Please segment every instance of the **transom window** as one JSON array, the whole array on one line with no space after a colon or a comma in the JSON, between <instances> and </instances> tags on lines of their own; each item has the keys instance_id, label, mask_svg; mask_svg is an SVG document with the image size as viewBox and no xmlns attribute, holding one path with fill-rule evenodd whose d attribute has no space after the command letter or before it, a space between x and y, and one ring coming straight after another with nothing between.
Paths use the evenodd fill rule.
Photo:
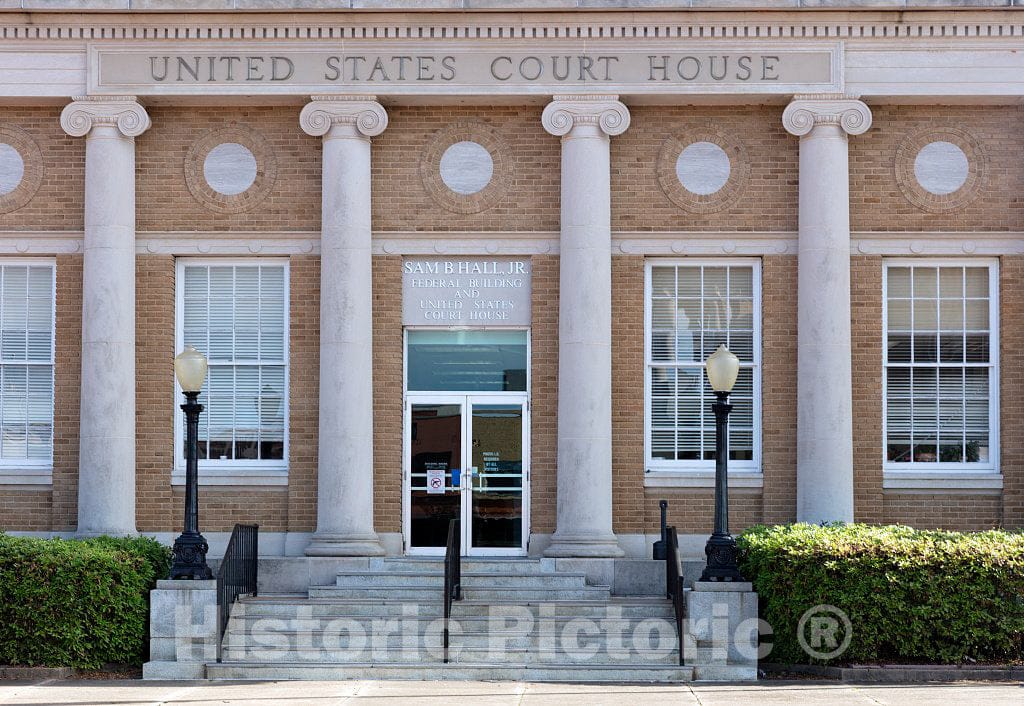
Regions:
<instances>
[{"instance_id":1,"label":"transom window","mask_svg":"<svg viewBox=\"0 0 1024 706\"><path fill-rule=\"evenodd\" d=\"M7 261L0 263L0 432L0 468L51 467L53 451L54 301L55 268L52 262L41 261L37 264Z\"/></svg>"},{"instance_id":2,"label":"transom window","mask_svg":"<svg viewBox=\"0 0 1024 706\"><path fill-rule=\"evenodd\" d=\"M886 463L891 468L941 467L983 470L996 467L997 367L998 336L997 313L998 269L994 262L963 264L895 261L886 264L886 315L885 388Z\"/></svg>"},{"instance_id":3,"label":"transom window","mask_svg":"<svg viewBox=\"0 0 1024 706\"><path fill-rule=\"evenodd\" d=\"M729 419L730 467L748 470L759 469L760 359L760 272L757 260L737 260L704 262L652 260L647 262L646 351L646 438L648 469L712 468L715 457L715 421L711 406L715 398L704 370L706 359L723 343L740 359L740 372L730 400L734 407Z\"/></svg>"},{"instance_id":4,"label":"transom window","mask_svg":"<svg viewBox=\"0 0 1024 706\"><path fill-rule=\"evenodd\" d=\"M288 270L285 262L263 260L206 262L182 260L178 268L178 349L191 344L209 357L209 373L198 400L205 406L199 422L199 454L201 467L236 467L285 468L287 456L288 364ZM184 462L180 414L177 415L179 466Z\"/></svg>"}]
</instances>

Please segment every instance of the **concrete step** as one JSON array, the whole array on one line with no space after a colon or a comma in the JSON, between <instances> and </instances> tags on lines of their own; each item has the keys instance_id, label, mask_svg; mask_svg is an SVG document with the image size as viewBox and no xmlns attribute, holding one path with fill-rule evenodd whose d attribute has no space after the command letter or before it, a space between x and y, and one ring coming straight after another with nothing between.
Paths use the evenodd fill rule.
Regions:
<instances>
[{"instance_id":1,"label":"concrete step","mask_svg":"<svg viewBox=\"0 0 1024 706\"><path fill-rule=\"evenodd\" d=\"M507 629L490 630L486 624L470 625L460 623L453 625L450 641L452 648L511 650L557 650L567 649L584 652L595 649L604 653L612 651L624 657L635 654L678 653L678 642L673 634L666 632L650 634L645 626L637 633L634 626L603 634L594 629L577 633L574 627L566 624L521 630ZM441 647L443 625L439 622L416 630L397 630L393 632L359 626L353 629L347 624L345 629L307 630L267 629L261 626L246 630L229 629L224 638L224 649L276 653L301 649L330 652L337 650L361 652L369 651L386 653L408 649L433 649ZM607 637L615 634L614 650L609 650Z\"/></svg>"},{"instance_id":2,"label":"concrete step","mask_svg":"<svg viewBox=\"0 0 1024 706\"><path fill-rule=\"evenodd\" d=\"M520 573L467 571L462 573L460 582L463 588L494 588L513 587L555 589L560 588L581 588L587 586L585 574L559 573ZM406 571L402 572L338 572L335 583L336 587L373 587L381 585L419 587L434 587L439 591L443 591L444 579L443 573Z\"/></svg>"},{"instance_id":3,"label":"concrete step","mask_svg":"<svg viewBox=\"0 0 1024 706\"><path fill-rule=\"evenodd\" d=\"M753 664L749 665L716 665L689 666L692 671L692 678L696 681L726 681L730 682L743 681L753 681L757 679L757 666Z\"/></svg>"},{"instance_id":4,"label":"concrete step","mask_svg":"<svg viewBox=\"0 0 1024 706\"><path fill-rule=\"evenodd\" d=\"M383 624L387 622L387 629L397 625L403 630L420 635L435 632L444 620L439 616L383 616L338 614L318 617L305 617L231 616L225 635L236 635L262 633L281 633L343 631L353 627L367 632L384 632ZM509 632L525 632L537 634L581 627L592 630L595 625L600 630L634 631L638 628L647 628L652 620L660 620L670 624L674 630L674 622L671 617L646 615L630 617L611 616L610 620L604 616L595 619L566 616L540 616L530 613L524 614L519 612L482 616L453 615L451 623L464 633L483 632L490 630Z\"/></svg>"},{"instance_id":5,"label":"concrete step","mask_svg":"<svg viewBox=\"0 0 1024 706\"><path fill-rule=\"evenodd\" d=\"M556 570L555 560L547 558L538 559L520 558L471 558L463 557L461 563L462 572L477 572L514 574L525 573L550 573ZM426 557L395 557L391 558L370 558L369 571L393 573L414 572L437 572L443 574L444 566L443 559Z\"/></svg>"},{"instance_id":6,"label":"concrete step","mask_svg":"<svg viewBox=\"0 0 1024 706\"><path fill-rule=\"evenodd\" d=\"M454 664L428 663L380 665L375 663L327 664L234 662L206 664L208 678L218 680L451 680L495 680L565 682L683 682L692 680L693 672L691 667L652 664L640 666L559 664L540 665L479 663L475 664L458 663Z\"/></svg>"},{"instance_id":7,"label":"concrete step","mask_svg":"<svg viewBox=\"0 0 1024 706\"><path fill-rule=\"evenodd\" d=\"M339 601L332 599L309 599L297 596L277 599L244 599L232 610L232 619L289 618L304 616L321 619L362 616L377 617L407 617L411 614L421 618L439 617L443 615L443 606L440 599L418 603L398 600L374 599L351 599ZM619 598L608 600L542 601L520 601L508 600L478 601L467 599L453 603L453 612L458 618L486 617L504 612L528 610L537 618L552 617L605 619L610 616L609 609L614 609L624 618L640 618L651 617L672 619L674 615L671 603L665 599L641 597Z\"/></svg>"},{"instance_id":8,"label":"concrete step","mask_svg":"<svg viewBox=\"0 0 1024 706\"><path fill-rule=\"evenodd\" d=\"M613 655L598 645L576 649L544 648L527 645L517 646L513 644L491 646L484 640L479 647L452 643L449 652L451 662L471 664L561 664L642 666L659 664L678 665L678 652L675 648L644 652L617 650ZM290 647L267 645L224 645L222 658L227 661L245 661L275 663L289 662L304 663L358 663L370 661L382 664L399 664L443 659L443 649L440 641L421 646L415 645L402 645L400 639L396 639L394 644L362 645L352 649L344 645L327 649L315 645L311 647Z\"/></svg>"},{"instance_id":9,"label":"concrete step","mask_svg":"<svg viewBox=\"0 0 1024 706\"><path fill-rule=\"evenodd\" d=\"M575 600L607 600L611 594L609 586L587 586L576 588L556 588L550 589L531 586L521 586L516 584L497 588L465 587L462 595L467 599L484 600L552 601ZM441 600L437 587L429 585L396 585L391 584L362 587L310 587L309 598L328 598L338 600L362 598L374 598L398 600L406 599L427 602Z\"/></svg>"}]
</instances>

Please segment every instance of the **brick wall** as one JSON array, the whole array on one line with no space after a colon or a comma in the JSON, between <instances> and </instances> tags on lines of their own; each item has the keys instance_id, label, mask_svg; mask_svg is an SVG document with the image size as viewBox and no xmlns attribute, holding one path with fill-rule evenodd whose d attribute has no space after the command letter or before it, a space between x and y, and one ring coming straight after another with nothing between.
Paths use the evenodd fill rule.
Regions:
<instances>
[{"instance_id":1,"label":"brick wall","mask_svg":"<svg viewBox=\"0 0 1024 706\"><path fill-rule=\"evenodd\" d=\"M531 341L531 471L530 475L531 531L535 533L549 533L554 531L556 523L558 364L558 328L559 258L555 256L532 256L531 261L533 290L531 294L532 316Z\"/></svg>"},{"instance_id":2,"label":"brick wall","mask_svg":"<svg viewBox=\"0 0 1024 706\"><path fill-rule=\"evenodd\" d=\"M644 452L644 272L645 258L636 256L617 256L612 258L612 417L613 515L614 531L618 533L635 533L644 531L648 519L645 515L644 482L645 461Z\"/></svg>"},{"instance_id":3,"label":"brick wall","mask_svg":"<svg viewBox=\"0 0 1024 706\"><path fill-rule=\"evenodd\" d=\"M631 108L631 125L627 131L611 140L612 170L612 226L614 230L693 230L758 231L797 230L798 140L785 132L781 120L782 108L755 106L704 107L636 106ZM740 145L745 152L749 173L745 188L734 201L721 210L710 213L698 213L684 210L671 201L662 189L657 178L656 165L666 140L676 136L684 146L692 141L703 141L700 132L711 130ZM678 154L671 154L669 161L673 166Z\"/></svg>"},{"instance_id":4,"label":"brick wall","mask_svg":"<svg viewBox=\"0 0 1024 706\"><path fill-rule=\"evenodd\" d=\"M791 255L762 257L762 416L763 521L771 523L794 521L796 516L796 430L797 408L796 378L797 364L797 257Z\"/></svg>"},{"instance_id":5,"label":"brick wall","mask_svg":"<svg viewBox=\"0 0 1024 706\"><path fill-rule=\"evenodd\" d=\"M84 220L84 199L85 139L69 137L61 128L59 122L62 106L41 108L21 108L5 107L0 114L0 126L10 125L26 132L39 150L40 160L36 162L22 154L26 173L24 178L28 179L32 171L42 172L40 185L31 201L17 210L0 214L0 230L81 230Z\"/></svg>"},{"instance_id":6,"label":"brick wall","mask_svg":"<svg viewBox=\"0 0 1024 706\"><path fill-rule=\"evenodd\" d=\"M307 135L299 126L297 106L255 107L236 106L227 108L173 107L147 107L153 126L136 140L137 190L137 231L320 231L320 193L321 155L320 140ZM253 147L259 170L264 171L266 157L271 155L276 165L276 176L266 197L249 210L239 213L227 213L211 210L193 196L186 183L186 159L192 145L210 131L234 126L257 134L265 144L268 155Z\"/></svg>"},{"instance_id":7,"label":"brick wall","mask_svg":"<svg viewBox=\"0 0 1024 706\"><path fill-rule=\"evenodd\" d=\"M1000 524L1001 504L999 496L965 494L957 495L935 494L885 494L884 499L884 514L880 521L887 523L899 523L923 529L945 529L959 531L974 531L994 528Z\"/></svg>"},{"instance_id":8,"label":"brick wall","mask_svg":"<svg viewBox=\"0 0 1024 706\"><path fill-rule=\"evenodd\" d=\"M1020 144L1024 138L1020 107L998 106L904 106L872 105L873 124L869 132L849 139L850 166L851 224L853 230L879 231L926 230L1024 230L1024 177L1015 150L1005 148L1010 144ZM953 128L967 132L980 145L987 175L982 188L974 200L955 210L941 213L929 213L910 203L901 192L896 176L896 155L901 143L912 135L931 128Z\"/></svg>"},{"instance_id":9,"label":"brick wall","mask_svg":"<svg viewBox=\"0 0 1024 706\"><path fill-rule=\"evenodd\" d=\"M320 290L320 258L315 256L293 256L290 260L289 277L290 281L289 396L289 462L287 528L291 531L314 531L316 524L316 504L318 451Z\"/></svg>"},{"instance_id":10,"label":"brick wall","mask_svg":"<svg viewBox=\"0 0 1024 706\"><path fill-rule=\"evenodd\" d=\"M436 106L432 107L396 107L389 110L389 126L373 143L373 222L375 230L478 231L513 230L559 230L560 140L545 131L541 124L542 107L491 106L485 107ZM420 172L420 163L425 150L438 133L457 122L477 122L494 132L505 146L504 152L511 162L510 177L504 196L489 209L476 213L457 213L440 206L425 188Z\"/></svg>"},{"instance_id":11,"label":"brick wall","mask_svg":"<svg viewBox=\"0 0 1024 706\"><path fill-rule=\"evenodd\" d=\"M81 368L82 272L83 258L79 255L61 255L56 258L55 354L54 387L54 463L52 479L52 528L59 531L67 531L77 527L77 507Z\"/></svg>"},{"instance_id":12,"label":"brick wall","mask_svg":"<svg viewBox=\"0 0 1024 706\"><path fill-rule=\"evenodd\" d=\"M404 373L403 369L404 347L400 291L402 287L401 269L402 259L399 255L373 257L373 342L374 364L373 380L374 410L374 519L377 532L402 532L402 511L403 417Z\"/></svg>"},{"instance_id":13,"label":"brick wall","mask_svg":"<svg viewBox=\"0 0 1024 706\"><path fill-rule=\"evenodd\" d=\"M169 531L180 529L182 518L180 501L173 503L170 481L173 464L174 443L173 438L174 415L180 413L175 406L173 360L175 353L175 259L168 255L143 255L136 258L136 523L139 531ZM200 517L202 530L212 530L211 521L216 521L206 513L206 488L201 494Z\"/></svg>"},{"instance_id":14,"label":"brick wall","mask_svg":"<svg viewBox=\"0 0 1024 706\"><path fill-rule=\"evenodd\" d=\"M1000 259L1000 422L1001 468L1004 478L1002 521L1005 526L1013 528L1024 528L1024 440L1020 431L1024 428L1024 256L1007 256Z\"/></svg>"},{"instance_id":15,"label":"brick wall","mask_svg":"<svg viewBox=\"0 0 1024 706\"><path fill-rule=\"evenodd\" d=\"M882 500L882 461L883 455L882 422L883 409L882 384L883 339L882 330L882 283L883 271L882 258L877 256L856 256L851 259L851 305L854 470L854 512L856 520L864 522L881 522L883 513Z\"/></svg>"}]
</instances>

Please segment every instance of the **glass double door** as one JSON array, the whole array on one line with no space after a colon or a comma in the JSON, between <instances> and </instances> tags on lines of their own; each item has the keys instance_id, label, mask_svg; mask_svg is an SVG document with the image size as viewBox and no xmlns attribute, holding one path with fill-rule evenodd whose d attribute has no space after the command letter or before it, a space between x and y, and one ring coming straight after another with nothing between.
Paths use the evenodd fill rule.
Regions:
<instances>
[{"instance_id":1,"label":"glass double door","mask_svg":"<svg viewBox=\"0 0 1024 706\"><path fill-rule=\"evenodd\" d=\"M451 519L460 519L463 553L467 555L525 555L528 529L528 438L527 407L525 395L434 395L409 396L406 407L405 501L405 530L407 551L411 554L444 554Z\"/></svg>"}]
</instances>

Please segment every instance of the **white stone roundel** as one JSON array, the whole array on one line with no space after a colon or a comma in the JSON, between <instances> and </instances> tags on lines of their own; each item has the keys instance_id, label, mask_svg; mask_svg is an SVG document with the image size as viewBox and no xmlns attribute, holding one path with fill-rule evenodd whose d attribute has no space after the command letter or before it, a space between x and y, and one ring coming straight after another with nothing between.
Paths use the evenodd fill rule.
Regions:
<instances>
[{"instance_id":1,"label":"white stone roundel","mask_svg":"<svg viewBox=\"0 0 1024 706\"><path fill-rule=\"evenodd\" d=\"M203 166L204 177L210 188L223 195L232 196L245 192L254 184L257 174L257 162L252 152L241 144L230 142L220 144L209 151L205 158Z\"/></svg>"},{"instance_id":2,"label":"white stone roundel","mask_svg":"<svg viewBox=\"0 0 1024 706\"><path fill-rule=\"evenodd\" d=\"M947 141L934 141L924 146L918 153L914 161L914 173L919 186L933 195L946 195L957 191L966 183L969 173L969 165L967 156L959 146Z\"/></svg>"},{"instance_id":3,"label":"white stone roundel","mask_svg":"<svg viewBox=\"0 0 1024 706\"><path fill-rule=\"evenodd\" d=\"M676 162L676 174L683 187L692 193L703 196L716 193L724 187L729 179L731 167L728 155L720 146L711 142L703 141L687 145L680 154Z\"/></svg>"},{"instance_id":4,"label":"white stone roundel","mask_svg":"<svg viewBox=\"0 0 1024 706\"><path fill-rule=\"evenodd\" d=\"M23 158L16 148L7 143L0 143L0 195L5 195L14 191L23 180L25 167Z\"/></svg>"},{"instance_id":5,"label":"white stone roundel","mask_svg":"<svg viewBox=\"0 0 1024 706\"><path fill-rule=\"evenodd\" d=\"M489 151L477 142L461 141L450 145L441 156L439 168L442 181L453 192L464 195L474 194L484 189L492 180L494 168L494 161Z\"/></svg>"}]
</instances>

